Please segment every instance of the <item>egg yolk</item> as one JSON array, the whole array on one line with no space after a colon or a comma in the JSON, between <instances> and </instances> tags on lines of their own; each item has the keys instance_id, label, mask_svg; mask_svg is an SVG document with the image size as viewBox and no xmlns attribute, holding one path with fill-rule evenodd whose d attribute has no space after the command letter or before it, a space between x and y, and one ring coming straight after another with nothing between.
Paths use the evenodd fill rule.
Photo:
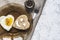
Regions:
<instances>
[{"instance_id":1,"label":"egg yolk","mask_svg":"<svg viewBox=\"0 0 60 40\"><path fill-rule=\"evenodd\" d=\"M7 26L10 26L12 24L13 20L11 17L10 18L6 18L6 22L5 22Z\"/></svg>"}]
</instances>

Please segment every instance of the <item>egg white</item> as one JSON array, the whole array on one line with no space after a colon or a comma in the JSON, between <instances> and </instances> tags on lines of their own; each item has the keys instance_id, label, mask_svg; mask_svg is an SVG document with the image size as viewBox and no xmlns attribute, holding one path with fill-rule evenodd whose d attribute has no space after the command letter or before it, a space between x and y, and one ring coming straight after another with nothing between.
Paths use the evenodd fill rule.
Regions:
<instances>
[{"instance_id":1,"label":"egg white","mask_svg":"<svg viewBox=\"0 0 60 40\"><path fill-rule=\"evenodd\" d=\"M1 16L0 19L0 25L1 23L1 22L5 17L6 16Z\"/></svg>"},{"instance_id":2,"label":"egg white","mask_svg":"<svg viewBox=\"0 0 60 40\"><path fill-rule=\"evenodd\" d=\"M7 16L1 20L1 25L5 30L9 31L12 27L14 21L14 17L11 15L9 15ZM10 26L7 26L5 22L6 18L10 18L10 16L13 20L13 21Z\"/></svg>"}]
</instances>

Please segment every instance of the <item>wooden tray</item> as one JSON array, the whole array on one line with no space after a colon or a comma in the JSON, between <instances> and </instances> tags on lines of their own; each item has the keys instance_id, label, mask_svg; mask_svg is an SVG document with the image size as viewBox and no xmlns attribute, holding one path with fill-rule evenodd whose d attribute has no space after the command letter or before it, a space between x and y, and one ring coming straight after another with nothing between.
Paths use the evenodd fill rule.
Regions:
<instances>
[{"instance_id":1,"label":"wooden tray","mask_svg":"<svg viewBox=\"0 0 60 40\"><path fill-rule=\"evenodd\" d=\"M28 19L30 23L31 24L29 29L25 30L20 30L13 28L8 32L1 27L1 24L0 27L0 39L3 40L4 37L8 37L6 38L10 37L12 39L10 40L14 40L14 38L22 37L23 39L24 40L31 40L31 38L33 34L35 28L38 20L42 11L42 10L45 0L42 0L44 1L40 0L43 1L41 3L40 13L36 14L38 15L34 20L32 14L27 12L24 7L25 6L19 5L21 4L12 3L9 5L7 4L1 7L0 10L0 16L5 15L9 15L9 14L13 15L15 19L19 16L24 14L28 16Z\"/></svg>"}]
</instances>

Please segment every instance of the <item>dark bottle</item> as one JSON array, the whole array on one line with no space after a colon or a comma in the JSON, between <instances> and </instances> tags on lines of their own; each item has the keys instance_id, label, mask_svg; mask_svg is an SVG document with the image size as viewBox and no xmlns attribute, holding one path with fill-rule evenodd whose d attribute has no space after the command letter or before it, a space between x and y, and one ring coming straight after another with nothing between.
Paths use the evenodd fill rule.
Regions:
<instances>
[{"instance_id":1,"label":"dark bottle","mask_svg":"<svg viewBox=\"0 0 60 40\"><path fill-rule=\"evenodd\" d=\"M32 12L34 8L35 4L36 3L32 0L29 0L25 2L25 8L27 12Z\"/></svg>"}]
</instances>

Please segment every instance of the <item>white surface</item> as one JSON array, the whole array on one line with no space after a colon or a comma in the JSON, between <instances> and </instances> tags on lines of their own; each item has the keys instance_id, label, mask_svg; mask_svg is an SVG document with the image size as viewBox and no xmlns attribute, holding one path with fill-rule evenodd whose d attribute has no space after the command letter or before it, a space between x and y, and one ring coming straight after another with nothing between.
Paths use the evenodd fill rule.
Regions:
<instances>
[{"instance_id":1,"label":"white surface","mask_svg":"<svg viewBox=\"0 0 60 40\"><path fill-rule=\"evenodd\" d=\"M32 40L60 40L60 0L47 0L44 8L41 16L36 27L34 34L32 38Z\"/></svg>"}]
</instances>

